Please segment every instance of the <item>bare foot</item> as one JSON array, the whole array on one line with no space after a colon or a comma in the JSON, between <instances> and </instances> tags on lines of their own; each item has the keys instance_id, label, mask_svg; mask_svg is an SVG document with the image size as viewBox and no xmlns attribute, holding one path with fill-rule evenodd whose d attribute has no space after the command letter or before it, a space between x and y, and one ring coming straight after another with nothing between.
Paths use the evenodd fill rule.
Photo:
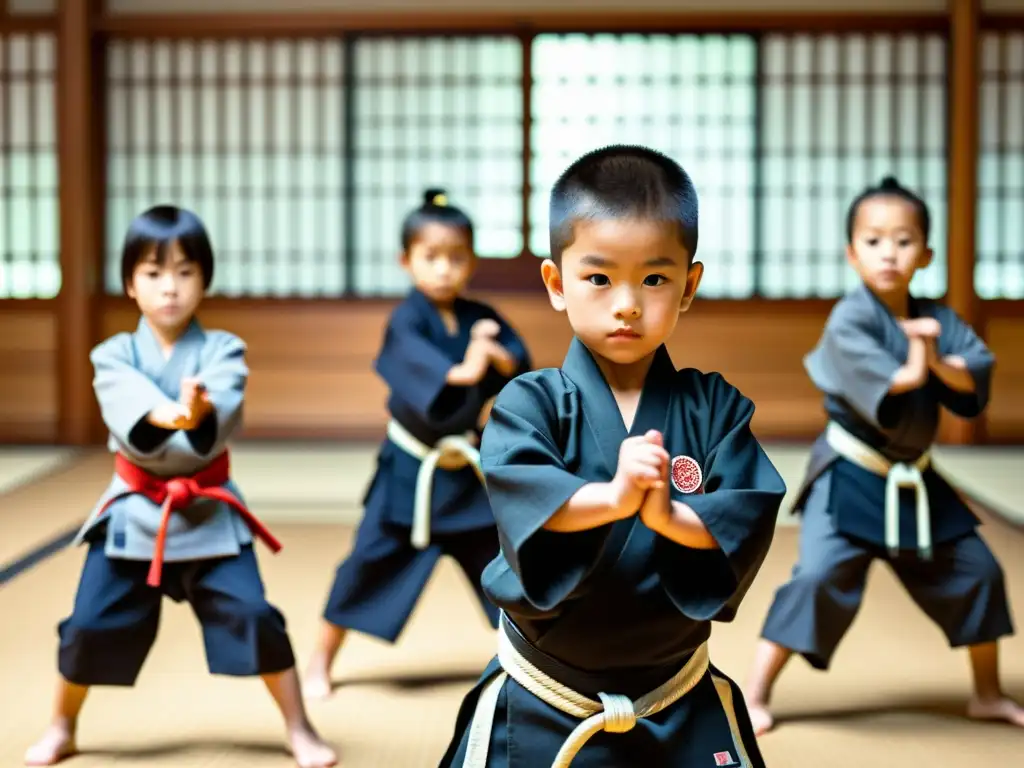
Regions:
<instances>
[{"instance_id":1,"label":"bare foot","mask_svg":"<svg viewBox=\"0 0 1024 768\"><path fill-rule=\"evenodd\" d=\"M68 727L54 724L50 726L39 740L26 751L24 759L26 766L48 766L53 765L70 756L76 752L74 733Z\"/></svg>"},{"instance_id":2,"label":"bare foot","mask_svg":"<svg viewBox=\"0 0 1024 768\"><path fill-rule=\"evenodd\" d=\"M968 701L967 713L969 718L981 720L1003 720L1019 727L1024 727L1024 709L1014 701L1005 697L994 699L981 699L973 697Z\"/></svg>"},{"instance_id":3,"label":"bare foot","mask_svg":"<svg viewBox=\"0 0 1024 768\"><path fill-rule=\"evenodd\" d=\"M308 699L323 700L330 698L333 692L333 686L328 668L314 660L308 669L302 684L303 696Z\"/></svg>"},{"instance_id":4,"label":"bare foot","mask_svg":"<svg viewBox=\"0 0 1024 768\"><path fill-rule=\"evenodd\" d=\"M755 735L759 737L773 728L774 724L774 719L766 704L752 702L748 702L748 712L753 728Z\"/></svg>"},{"instance_id":5,"label":"bare foot","mask_svg":"<svg viewBox=\"0 0 1024 768\"><path fill-rule=\"evenodd\" d=\"M310 726L308 725L289 732L289 741L296 763L302 768L329 768L337 764L337 756L335 752Z\"/></svg>"}]
</instances>

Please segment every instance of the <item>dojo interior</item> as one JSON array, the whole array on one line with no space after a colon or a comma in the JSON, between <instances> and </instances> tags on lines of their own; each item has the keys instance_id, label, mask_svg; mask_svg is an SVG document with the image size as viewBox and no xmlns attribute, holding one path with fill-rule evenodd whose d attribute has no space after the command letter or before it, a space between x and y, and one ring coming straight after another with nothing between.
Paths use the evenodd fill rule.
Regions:
<instances>
[{"instance_id":1,"label":"dojo interior","mask_svg":"<svg viewBox=\"0 0 1024 768\"><path fill-rule=\"evenodd\" d=\"M755 431L794 491L825 415L802 366L835 300L853 284L843 258L845 206L861 188L892 172L931 204L935 261L913 286L919 295L942 298L981 333L998 359L989 408L975 423L945 417L934 459L960 486L983 520L982 534L1004 566L1016 619L1024 614L1024 353L1024 4L1023 0L690 1L380 0L0 0L0 616L0 670L8 691L0 705L0 766L14 766L49 716L55 671L57 621L69 611L84 551L66 546L110 478L112 464L91 386L90 348L111 334L134 328L138 315L119 287L119 241L134 214L166 200L195 209L211 229L218 271L200 320L246 339L251 370L244 431L231 450L235 476L252 508L284 541L281 555L260 554L270 598L284 611L301 665L308 658L334 568L349 548L386 420L384 387L371 368L387 315L408 286L396 260L400 219L434 185L475 218L480 259L472 293L494 304L522 333L538 367L559 365L572 333L547 302L537 273L547 246L546 193L562 166L587 149L613 142L645 143L670 153L693 173L702 200L700 257L708 275L669 347L676 364L721 371L756 402ZM777 729L760 740L772 768L1015 765L1024 750L1024 733L963 718L970 680L965 652L951 650L882 564L870 572L865 604L826 675L794 661L776 688ZM425 768L438 765L460 700L494 651L494 639L456 566L444 561L395 647L355 635L336 663L337 694L309 712L348 768ZM290 766L277 713L258 682L208 677L197 625L187 607L165 603L160 635L135 690L94 690L83 714L75 766ZM768 604L795 561L799 522L784 511L772 550L734 623L715 626L711 646L714 663L742 683ZM1007 693L1024 700L1024 638L1001 644Z\"/></svg>"}]
</instances>

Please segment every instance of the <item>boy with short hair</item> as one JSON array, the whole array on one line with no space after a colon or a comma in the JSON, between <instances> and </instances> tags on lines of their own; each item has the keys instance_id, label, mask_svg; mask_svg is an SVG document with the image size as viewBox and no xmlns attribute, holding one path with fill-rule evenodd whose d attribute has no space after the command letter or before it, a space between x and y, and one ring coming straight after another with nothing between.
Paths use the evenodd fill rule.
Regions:
<instances>
[{"instance_id":1,"label":"boy with short hair","mask_svg":"<svg viewBox=\"0 0 1024 768\"><path fill-rule=\"evenodd\" d=\"M786 485L750 431L753 404L718 374L675 368L663 345L694 298L704 267L694 260L697 243L697 196L688 174L668 157L641 147L613 146L582 156L557 181L551 197L551 258L543 263L542 276L554 309L566 312L576 335L562 367L521 374L498 395L482 440L482 465L501 541L501 552L483 574L483 588L503 612L498 655L463 704L443 767L501 768L669 766L764 766L737 686L709 664L707 646L712 620L731 621L769 548Z\"/></svg>"}]
</instances>

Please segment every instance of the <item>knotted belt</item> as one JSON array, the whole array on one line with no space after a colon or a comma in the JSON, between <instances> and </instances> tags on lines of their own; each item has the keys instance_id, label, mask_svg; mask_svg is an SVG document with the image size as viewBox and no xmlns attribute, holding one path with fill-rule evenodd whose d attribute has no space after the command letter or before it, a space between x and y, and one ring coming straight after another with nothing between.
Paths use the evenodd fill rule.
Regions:
<instances>
[{"instance_id":1,"label":"knotted belt","mask_svg":"<svg viewBox=\"0 0 1024 768\"><path fill-rule=\"evenodd\" d=\"M467 464L472 466L481 483L485 483L481 467L479 452L469 439L470 433L466 435L451 435L443 437L432 447L423 443L395 420L390 420L387 427L387 437L398 447L421 462L416 479L411 536L412 545L421 550L429 546L430 536L432 480L440 461L446 461L442 469L451 470L463 469Z\"/></svg>"},{"instance_id":2,"label":"knotted belt","mask_svg":"<svg viewBox=\"0 0 1024 768\"><path fill-rule=\"evenodd\" d=\"M922 559L930 560L932 556L930 509L927 490L921 472L931 464L930 451L926 451L915 463L892 462L835 422L829 422L826 429L826 442L842 457L870 472L886 478L885 505L885 543L891 555L895 556L900 550L900 517L899 488L909 488L915 491L918 550Z\"/></svg>"},{"instance_id":3,"label":"knotted belt","mask_svg":"<svg viewBox=\"0 0 1024 768\"><path fill-rule=\"evenodd\" d=\"M697 649L679 672L662 685L634 701L623 695L599 693L596 701L577 692L555 680L536 667L515 648L509 636L508 619L503 615L498 636L498 657L502 670L487 683L480 694L471 725L463 768L485 768L499 693L509 677L545 703L582 721L568 737L557 754L550 768L567 768L589 739L598 732L623 733L630 731L639 719L649 717L669 707L694 688L709 668L709 655L706 641Z\"/></svg>"},{"instance_id":4,"label":"knotted belt","mask_svg":"<svg viewBox=\"0 0 1024 768\"><path fill-rule=\"evenodd\" d=\"M175 477L160 477L140 468L118 452L115 458L115 471L128 488L109 499L94 515L94 519L101 517L112 503L127 496L139 494L161 507L161 518L154 545L154 551L146 583L153 587L160 586L167 534L171 513L185 509L194 501L201 498L212 499L229 505L242 517L254 536L261 539L275 554L282 549L281 543L235 494L223 487L230 480L230 464L228 451L219 454L208 466L191 476Z\"/></svg>"}]
</instances>

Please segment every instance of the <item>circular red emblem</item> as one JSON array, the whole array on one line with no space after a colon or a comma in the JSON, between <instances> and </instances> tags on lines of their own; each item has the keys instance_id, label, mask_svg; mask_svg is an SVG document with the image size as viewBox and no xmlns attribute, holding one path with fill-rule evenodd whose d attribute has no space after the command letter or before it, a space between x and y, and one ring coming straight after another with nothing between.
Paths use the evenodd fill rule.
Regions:
<instances>
[{"instance_id":1,"label":"circular red emblem","mask_svg":"<svg viewBox=\"0 0 1024 768\"><path fill-rule=\"evenodd\" d=\"M674 487L681 493L687 494L697 492L702 484L702 470L696 460L688 456L677 456L672 459L671 468L671 477Z\"/></svg>"}]
</instances>

